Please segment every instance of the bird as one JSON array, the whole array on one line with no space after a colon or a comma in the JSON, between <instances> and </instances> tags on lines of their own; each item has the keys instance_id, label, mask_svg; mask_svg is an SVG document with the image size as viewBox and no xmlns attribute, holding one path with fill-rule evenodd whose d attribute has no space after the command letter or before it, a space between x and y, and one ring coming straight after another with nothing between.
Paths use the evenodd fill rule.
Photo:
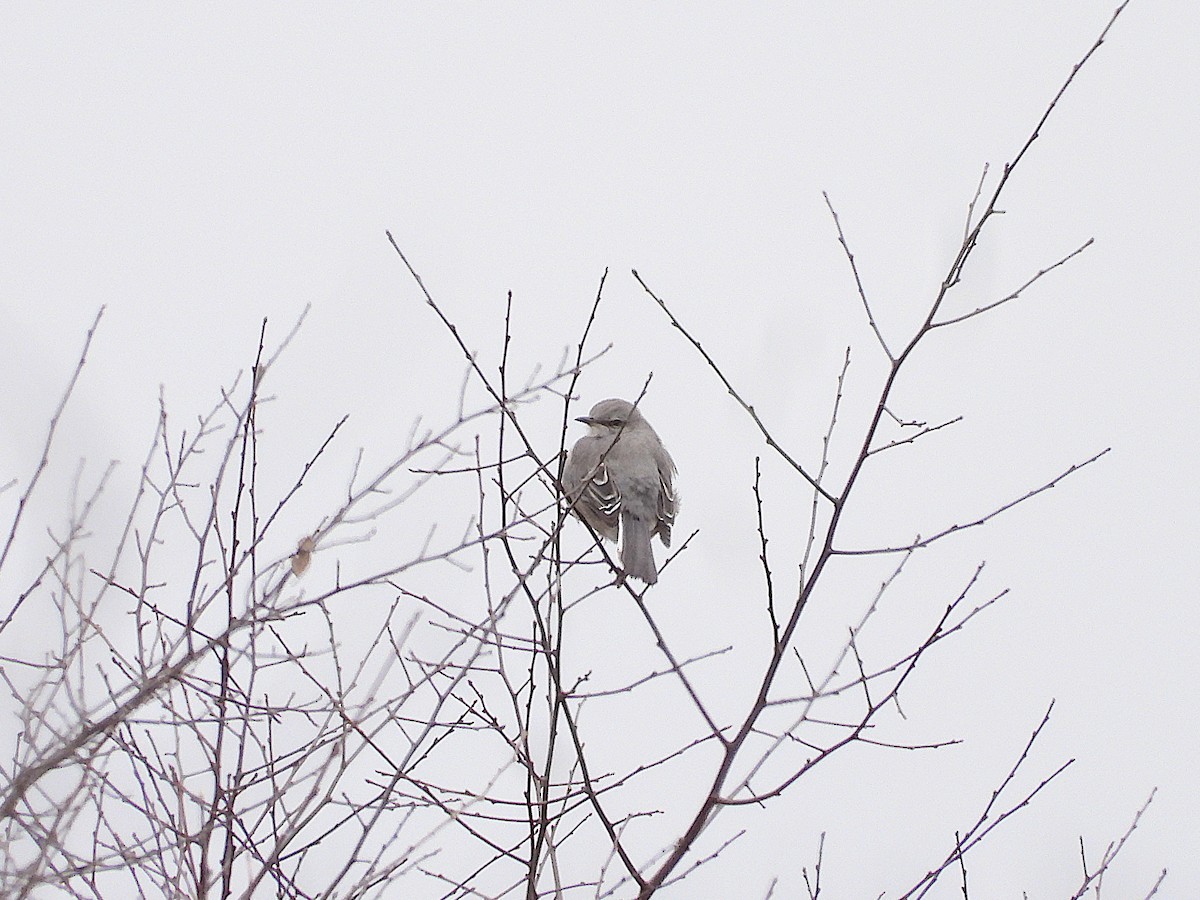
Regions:
<instances>
[{"instance_id":1,"label":"bird","mask_svg":"<svg viewBox=\"0 0 1200 900\"><path fill-rule=\"evenodd\" d=\"M608 541L621 540L620 558L624 574L650 585L657 583L658 575L650 540L656 535L668 548L679 502L675 487L676 466L655 431L635 405L615 397L596 403L587 415L575 419L589 426L589 433L576 442L569 453L563 471L563 488L572 512Z\"/></svg>"}]
</instances>

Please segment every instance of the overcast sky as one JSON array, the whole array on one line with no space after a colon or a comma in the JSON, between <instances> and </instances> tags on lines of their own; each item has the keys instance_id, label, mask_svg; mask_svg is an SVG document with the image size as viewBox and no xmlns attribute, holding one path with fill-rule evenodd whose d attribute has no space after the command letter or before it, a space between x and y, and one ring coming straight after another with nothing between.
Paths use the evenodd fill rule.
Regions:
<instances>
[{"instance_id":1,"label":"overcast sky","mask_svg":"<svg viewBox=\"0 0 1200 900\"><path fill-rule=\"evenodd\" d=\"M553 364L577 337L604 270L610 270L595 340L614 347L581 381L581 403L634 394L655 373L643 408L677 459L684 498L680 533L701 532L652 593L669 634L694 651L738 642L745 667L762 608L751 490L754 454L770 455L745 416L629 274L634 268L695 333L797 457L816 462L844 349L852 347L843 444L833 446L837 478L884 370L821 192L828 191L854 249L882 329L899 344L920 320L961 238L966 207L986 162L994 179L1113 12L1112 1L920 3L418 5L2 5L0 23L0 482L28 476L46 423L97 309L107 308L53 471L64 485L79 456L125 463L113 490L129 490L155 421L160 383L179 416L195 415L251 360L263 316L280 337L309 303L313 309L273 382L280 409L268 432L303 459L317 436L349 412L347 443L384 457L418 414L437 421L453 414L463 363L384 237L389 229L474 349L494 362L505 295L514 292L515 353L523 369ZM1042 497L920 559L892 614L899 629L947 601L978 560L987 559L986 589L1012 595L918 675L901 739L967 741L931 755L857 751L764 811L731 813L720 828L750 827L750 837L689 888L688 897L762 896L773 873L792 897L823 830L830 897L893 890L920 873L985 798L1053 697L1058 701L1039 765L1077 758L1069 774L981 854L977 878L1001 896L1061 897L1078 883L1078 835L1099 853L1157 786L1159 796L1108 883L1113 897L1139 896L1167 866L1166 897L1200 896L1200 780L1197 776L1198 488L1198 136L1200 6L1190 0L1133 0L1022 163L955 304L962 311L1002 295L1094 236L1095 245L1012 304L932 338L897 391L900 416L965 421L873 470L847 527L863 545L901 542L989 510L1108 446L1112 453ZM635 615L617 612L597 645L634 670L659 665ZM771 458L765 484L779 545L793 544L802 486ZM864 592L818 596L811 626L840 636L869 598ZM732 677L714 664L713 686Z\"/></svg>"}]
</instances>

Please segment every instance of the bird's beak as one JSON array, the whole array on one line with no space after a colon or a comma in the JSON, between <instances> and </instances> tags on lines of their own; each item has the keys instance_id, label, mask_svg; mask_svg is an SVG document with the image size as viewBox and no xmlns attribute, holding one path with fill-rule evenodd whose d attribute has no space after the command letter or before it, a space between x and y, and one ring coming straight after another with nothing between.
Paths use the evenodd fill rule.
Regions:
<instances>
[{"instance_id":1,"label":"bird's beak","mask_svg":"<svg viewBox=\"0 0 1200 900\"><path fill-rule=\"evenodd\" d=\"M583 416L579 417L576 417L576 421L589 425L589 426L595 423L595 419L589 416Z\"/></svg>"}]
</instances>

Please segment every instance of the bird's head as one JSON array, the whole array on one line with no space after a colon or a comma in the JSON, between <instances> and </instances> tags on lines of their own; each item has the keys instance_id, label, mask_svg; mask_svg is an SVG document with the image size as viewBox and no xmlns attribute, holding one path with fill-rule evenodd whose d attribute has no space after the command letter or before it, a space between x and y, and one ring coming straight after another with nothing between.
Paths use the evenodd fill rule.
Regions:
<instances>
[{"instance_id":1,"label":"bird's head","mask_svg":"<svg viewBox=\"0 0 1200 900\"><path fill-rule=\"evenodd\" d=\"M644 420L635 406L624 399L613 398L601 401L593 406L588 415L576 419L589 426L593 434L602 435L612 435Z\"/></svg>"}]
</instances>

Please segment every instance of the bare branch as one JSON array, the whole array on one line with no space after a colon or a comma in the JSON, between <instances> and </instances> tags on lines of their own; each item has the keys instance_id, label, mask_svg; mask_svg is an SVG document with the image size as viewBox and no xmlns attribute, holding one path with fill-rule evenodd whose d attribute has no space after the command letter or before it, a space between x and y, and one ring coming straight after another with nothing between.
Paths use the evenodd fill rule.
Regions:
<instances>
[{"instance_id":1,"label":"bare branch","mask_svg":"<svg viewBox=\"0 0 1200 900\"><path fill-rule=\"evenodd\" d=\"M950 325L962 322L980 315L1018 298L1023 292L1044 276L1063 265L1080 254L1094 243L1094 238L1090 238L1076 249L1045 268L1039 270L1016 290L998 300L977 308L970 312L954 317L933 322L929 329Z\"/></svg>"},{"instance_id":2,"label":"bare branch","mask_svg":"<svg viewBox=\"0 0 1200 900\"><path fill-rule=\"evenodd\" d=\"M696 349L730 394L749 415L770 447L774 450L823 497L830 502L835 502L834 497L824 490L815 478L810 475L776 440L753 408L734 387L710 355L673 314L665 302L648 287L637 271L633 269L632 274L645 291L658 305L668 317L671 323Z\"/></svg>"},{"instance_id":3,"label":"bare branch","mask_svg":"<svg viewBox=\"0 0 1200 900\"><path fill-rule=\"evenodd\" d=\"M849 246L844 234L839 217L833 205L827 192L823 191L822 195L833 219L840 244L850 265L858 293L861 300L869 323L882 349L889 360L894 363L895 357L889 348L876 322L867 297L858 268L855 257Z\"/></svg>"},{"instance_id":4,"label":"bare branch","mask_svg":"<svg viewBox=\"0 0 1200 900\"><path fill-rule=\"evenodd\" d=\"M831 551L835 555L855 556L897 553L905 553L928 546L952 534L983 525L1003 513L1032 498L1050 489L1075 472L1095 462L1112 450L1107 448L1084 461L1071 466L1053 479L1035 488L982 516L966 523L952 525L927 538L918 538L909 544L882 548L860 549L842 549L836 548Z\"/></svg>"},{"instance_id":5,"label":"bare branch","mask_svg":"<svg viewBox=\"0 0 1200 900\"><path fill-rule=\"evenodd\" d=\"M1082 837L1079 839L1083 870L1083 879L1076 892L1072 894L1070 900L1081 900L1090 888L1094 887L1098 897L1104 876L1111 867L1129 839L1136 830L1157 793L1157 789L1153 789L1145 802L1135 814L1133 819L1126 831L1115 843L1110 843L1103 854L1096 869L1089 873ZM1165 879L1167 872L1164 868L1146 898L1154 895Z\"/></svg>"}]
</instances>

